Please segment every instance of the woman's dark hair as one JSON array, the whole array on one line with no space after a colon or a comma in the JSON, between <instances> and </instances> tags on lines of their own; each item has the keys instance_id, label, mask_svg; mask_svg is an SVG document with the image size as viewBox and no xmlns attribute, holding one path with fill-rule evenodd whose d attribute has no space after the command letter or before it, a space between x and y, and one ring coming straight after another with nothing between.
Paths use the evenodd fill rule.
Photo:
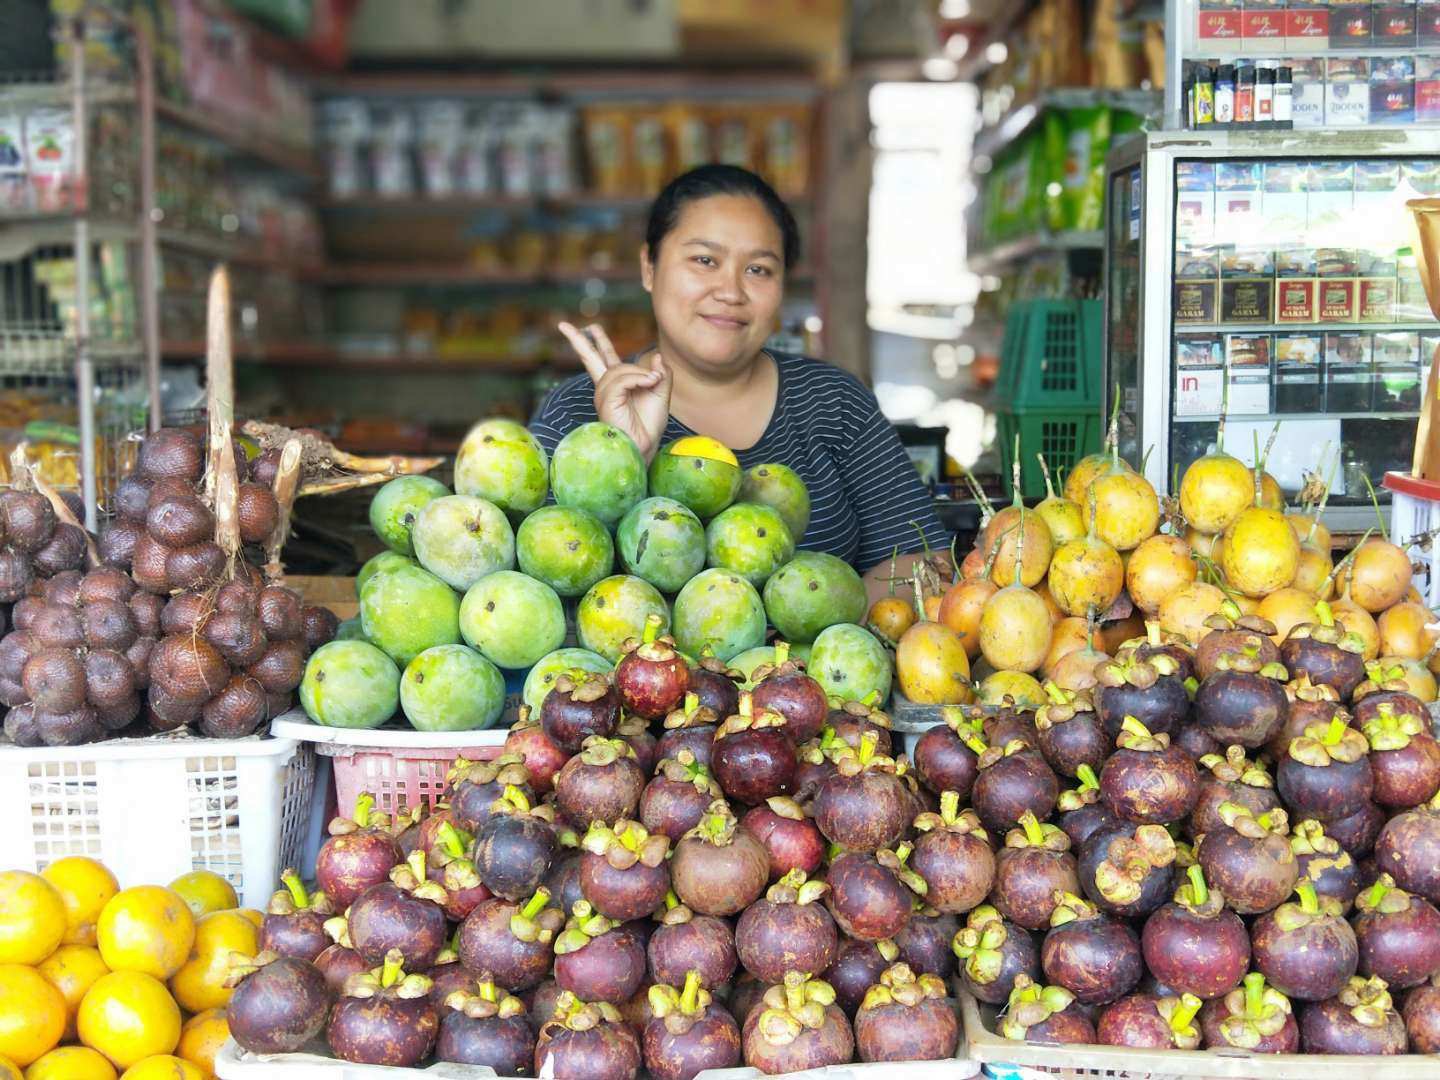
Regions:
<instances>
[{"instance_id":1,"label":"woman's dark hair","mask_svg":"<svg viewBox=\"0 0 1440 1080\"><path fill-rule=\"evenodd\" d=\"M695 168L671 180L659 194L650 207L646 228L645 239L652 260L657 257L661 241L675 228L682 210L687 203L717 195L750 196L760 202L781 232L783 245L783 262L787 270L793 268L800 256L800 236L795 217L785 202L764 179L752 171L732 165L712 164Z\"/></svg>"}]
</instances>

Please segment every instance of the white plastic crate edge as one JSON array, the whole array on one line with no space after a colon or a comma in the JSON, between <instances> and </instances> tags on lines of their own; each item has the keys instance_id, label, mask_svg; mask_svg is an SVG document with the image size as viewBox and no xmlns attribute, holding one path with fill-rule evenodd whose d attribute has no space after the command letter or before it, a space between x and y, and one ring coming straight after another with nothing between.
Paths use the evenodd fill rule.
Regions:
<instances>
[{"instance_id":1,"label":"white plastic crate edge","mask_svg":"<svg viewBox=\"0 0 1440 1080\"><path fill-rule=\"evenodd\" d=\"M407 1077L428 1080L490 1080L498 1075L489 1067L438 1063L424 1069L409 1069L351 1064L317 1054L252 1055L240 1050L232 1039L223 1045L215 1061L215 1071L220 1080L309 1080L317 1075L325 1080L378 1080ZM781 1080L902 1080L966 1080L980 1075L980 1063L967 1059L897 1063L859 1063L781 1074ZM694 1080L764 1080L765 1075L752 1068L704 1070Z\"/></svg>"},{"instance_id":2,"label":"white plastic crate edge","mask_svg":"<svg viewBox=\"0 0 1440 1080\"><path fill-rule=\"evenodd\" d=\"M1440 530L1440 503L1391 489L1391 532L1393 541L1405 549L1412 559L1429 568L1423 572L1429 578L1425 594L1427 606L1433 609L1440 605L1440 536L1432 541L1428 552L1410 543L1413 538Z\"/></svg>"},{"instance_id":3,"label":"white plastic crate edge","mask_svg":"<svg viewBox=\"0 0 1440 1080\"><path fill-rule=\"evenodd\" d=\"M313 743L329 756L342 756L344 751L329 748L347 748L355 750L378 749L452 749L476 746L503 745L508 734L509 728L499 726L479 730L456 732L425 732L395 728L365 729L330 728L311 722L302 709L293 709L271 721L271 731L275 736Z\"/></svg>"},{"instance_id":4,"label":"white plastic crate edge","mask_svg":"<svg viewBox=\"0 0 1440 1080\"><path fill-rule=\"evenodd\" d=\"M311 748L291 738L253 737L248 739L154 738L117 740L76 747L0 748L0 812L13 826L0 832L0 866L37 870L68 854L85 854L106 862L125 886L168 882L204 863L204 838L192 830L192 798L213 799L213 792L192 793L187 779L232 772L237 779L234 792L243 879L239 892L242 906L263 909L286 861L301 857L314 787L315 765ZM288 771L297 762L306 775L303 795L293 807L286 804ZM63 828L37 831L50 808L58 806L67 811ZM291 851L282 850L288 811L296 817L289 830ZM192 774L186 763L193 760L218 762ZM87 785L85 794L65 790L78 782ZM234 763L230 768L217 763L226 758Z\"/></svg>"}]
</instances>

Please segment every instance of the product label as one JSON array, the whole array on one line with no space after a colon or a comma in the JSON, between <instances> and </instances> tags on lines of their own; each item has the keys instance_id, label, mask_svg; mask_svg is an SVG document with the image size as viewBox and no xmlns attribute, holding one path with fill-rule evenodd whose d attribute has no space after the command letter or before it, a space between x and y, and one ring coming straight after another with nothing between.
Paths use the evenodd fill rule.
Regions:
<instances>
[{"instance_id":1,"label":"product label","mask_svg":"<svg viewBox=\"0 0 1440 1080\"><path fill-rule=\"evenodd\" d=\"M1322 279L1319 288L1319 312L1318 321L1323 322L1354 322L1356 318L1356 309L1358 288L1356 279Z\"/></svg>"},{"instance_id":2,"label":"product label","mask_svg":"<svg viewBox=\"0 0 1440 1080\"><path fill-rule=\"evenodd\" d=\"M1386 323L1395 321L1397 288L1397 281L1393 278L1372 278L1359 281L1359 319L1363 322L1375 322Z\"/></svg>"},{"instance_id":3,"label":"product label","mask_svg":"<svg viewBox=\"0 0 1440 1080\"><path fill-rule=\"evenodd\" d=\"M1325 122L1331 126L1362 126L1369 122L1370 103L1368 62L1362 59L1353 60L1332 58L1328 63L1325 93Z\"/></svg>"},{"instance_id":4,"label":"product label","mask_svg":"<svg viewBox=\"0 0 1440 1080\"><path fill-rule=\"evenodd\" d=\"M1251 10L1247 8L1243 15L1242 32L1245 48L1250 51L1278 50L1285 45L1286 27L1286 13L1282 10Z\"/></svg>"},{"instance_id":5,"label":"product label","mask_svg":"<svg viewBox=\"0 0 1440 1080\"><path fill-rule=\"evenodd\" d=\"M1175 287L1174 320L1177 323L1190 323L1211 324L1216 322L1218 283L1212 280L1203 282L1176 282Z\"/></svg>"},{"instance_id":6,"label":"product label","mask_svg":"<svg viewBox=\"0 0 1440 1080\"><path fill-rule=\"evenodd\" d=\"M1417 17L1415 4L1376 4L1373 10L1373 25L1372 32L1375 46L1394 47L1414 44L1416 40Z\"/></svg>"},{"instance_id":7,"label":"product label","mask_svg":"<svg viewBox=\"0 0 1440 1080\"><path fill-rule=\"evenodd\" d=\"M1420 45L1433 45L1440 44L1440 4L1432 3L1421 3L1417 8L1417 40Z\"/></svg>"},{"instance_id":8,"label":"product label","mask_svg":"<svg viewBox=\"0 0 1440 1080\"><path fill-rule=\"evenodd\" d=\"M1329 46L1333 49L1347 49L1370 47L1372 34L1372 8L1367 0L1357 3L1352 1L1331 5L1329 31Z\"/></svg>"},{"instance_id":9,"label":"product label","mask_svg":"<svg viewBox=\"0 0 1440 1080\"><path fill-rule=\"evenodd\" d=\"M1243 13L1237 9L1226 11L1202 11L1198 13L1198 29L1197 36L1201 54L1239 51L1243 30Z\"/></svg>"},{"instance_id":10,"label":"product label","mask_svg":"<svg viewBox=\"0 0 1440 1080\"><path fill-rule=\"evenodd\" d=\"M1226 344L1228 371L1228 406L1231 413L1251 415L1270 412L1270 362L1271 337L1267 334L1229 335Z\"/></svg>"},{"instance_id":11,"label":"product label","mask_svg":"<svg viewBox=\"0 0 1440 1080\"><path fill-rule=\"evenodd\" d=\"M1220 412L1224 398L1223 381L1224 370L1219 366L1211 368L1182 370L1176 372L1176 388L1174 409L1176 416L1213 416Z\"/></svg>"},{"instance_id":12,"label":"product label","mask_svg":"<svg viewBox=\"0 0 1440 1080\"><path fill-rule=\"evenodd\" d=\"M1271 319L1272 286L1270 280L1243 280L1223 281L1221 287L1221 322L1246 324L1253 323L1269 323Z\"/></svg>"},{"instance_id":13,"label":"product label","mask_svg":"<svg viewBox=\"0 0 1440 1080\"><path fill-rule=\"evenodd\" d=\"M1313 279L1295 279L1283 278L1276 281L1275 322L1280 323L1312 323L1316 321L1318 283Z\"/></svg>"},{"instance_id":14,"label":"product label","mask_svg":"<svg viewBox=\"0 0 1440 1080\"><path fill-rule=\"evenodd\" d=\"M1327 8L1318 6L1301 7L1293 7L1285 12L1285 28L1288 48L1299 51L1311 51L1325 48L1329 37L1329 12Z\"/></svg>"},{"instance_id":15,"label":"product label","mask_svg":"<svg viewBox=\"0 0 1440 1080\"><path fill-rule=\"evenodd\" d=\"M1421 56L1416 58L1415 105L1415 119L1420 122L1433 122L1440 119L1440 58ZM1440 4L1435 9L1440 12Z\"/></svg>"}]
</instances>

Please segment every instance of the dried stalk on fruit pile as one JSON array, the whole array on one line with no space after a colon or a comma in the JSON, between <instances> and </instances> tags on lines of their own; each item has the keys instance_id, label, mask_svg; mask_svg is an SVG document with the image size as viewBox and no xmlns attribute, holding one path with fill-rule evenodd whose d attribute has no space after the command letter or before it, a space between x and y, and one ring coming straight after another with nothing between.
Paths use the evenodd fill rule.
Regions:
<instances>
[{"instance_id":1,"label":"dried stalk on fruit pile","mask_svg":"<svg viewBox=\"0 0 1440 1080\"><path fill-rule=\"evenodd\" d=\"M321 435L311 430L296 430L263 421L251 420L244 424L242 430L257 440L264 450L282 447L294 439L300 443L301 453L299 496L332 494L381 483L398 475L426 473L442 464L444 457L408 457L397 455L381 457L365 457L343 451Z\"/></svg>"}]
</instances>

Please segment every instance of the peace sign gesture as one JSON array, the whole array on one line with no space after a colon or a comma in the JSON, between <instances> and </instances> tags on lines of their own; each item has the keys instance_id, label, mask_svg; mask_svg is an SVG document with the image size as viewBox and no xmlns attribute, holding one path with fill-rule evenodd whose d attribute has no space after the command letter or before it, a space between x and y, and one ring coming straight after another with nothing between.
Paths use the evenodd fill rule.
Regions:
<instances>
[{"instance_id":1,"label":"peace sign gesture","mask_svg":"<svg viewBox=\"0 0 1440 1080\"><path fill-rule=\"evenodd\" d=\"M595 386L594 402L598 417L623 431L632 439L647 461L653 458L667 426L672 385L672 373L657 351L634 365L622 361L603 328L595 323L580 330L566 321L557 325L575 349Z\"/></svg>"}]
</instances>

